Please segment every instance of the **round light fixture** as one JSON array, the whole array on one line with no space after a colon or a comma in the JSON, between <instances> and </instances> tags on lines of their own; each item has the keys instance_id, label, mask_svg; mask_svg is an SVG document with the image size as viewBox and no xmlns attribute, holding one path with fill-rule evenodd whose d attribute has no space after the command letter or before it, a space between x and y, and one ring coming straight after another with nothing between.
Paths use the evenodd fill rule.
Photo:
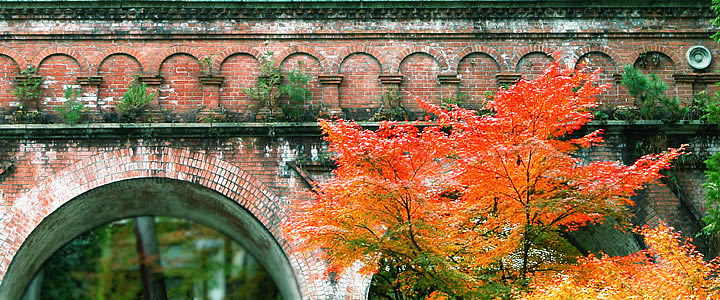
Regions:
<instances>
[{"instance_id":1,"label":"round light fixture","mask_svg":"<svg viewBox=\"0 0 720 300\"><path fill-rule=\"evenodd\" d=\"M692 68L700 70L706 68L710 65L712 58L711 53L709 49L703 46L692 46L686 53L686 58L689 64Z\"/></svg>"}]
</instances>

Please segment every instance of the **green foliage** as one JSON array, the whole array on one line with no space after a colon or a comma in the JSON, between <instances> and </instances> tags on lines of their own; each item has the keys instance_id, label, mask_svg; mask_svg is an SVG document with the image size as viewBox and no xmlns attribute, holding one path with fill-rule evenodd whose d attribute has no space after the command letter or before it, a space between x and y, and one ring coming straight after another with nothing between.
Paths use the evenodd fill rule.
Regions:
<instances>
[{"instance_id":1,"label":"green foliage","mask_svg":"<svg viewBox=\"0 0 720 300\"><path fill-rule=\"evenodd\" d=\"M706 202L708 209L703 220L706 225L702 230L702 233L709 236L713 233L720 231L720 157L720 153L716 153L705 161L707 169L705 172L706 177L706 181L703 185L706 194L705 195Z\"/></svg>"},{"instance_id":2,"label":"green foliage","mask_svg":"<svg viewBox=\"0 0 720 300\"><path fill-rule=\"evenodd\" d=\"M204 75L212 75L213 73L213 65L212 56L206 56L199 61L201 68L201 73Z\"/></svg>"},{"instance_id":3,"label":"green foliage","mask_svg":"<svg viewBox=\"0 0 720 300\"><path fill-rule=\"evenodd\" d=\"M117 107L130 121L134 121L146 106L155 98L156 94L155 92L151 93L147 93L147 84L138 84L134 83L129 86L127 90L123 95L122 100L117 105Z\"/></svg>"},{"instance_id":4,"label":"green foliage","mask_svg":"<svg viewBox=\"0 0 720 300\"><path fill-rule=\"evenodd\" d=\"M448 98L442 98L440 99L441 103L441 107L445 108L446 109L451 109L452 107L453 106L464 107L465 102L469 99L469 95L465 93L459 93L456 97Z\"/></svg>"},{"instance_id":5,"label":"green foliage","mask_svg":"<svg viewBox=\"0 0 720 300\"><path fill-rule=\"evenodd\" d=\"M37 68L30 67L27 69L20 72L22 76L18 83L17 87L13 91L13 93L22 103L23 101L21 110L26 110L29 103L31 101L37 100L42 94L41 85L43 81L42 77L37 76Z\"/></svg>"},{"instance_id":6,"label":"green foliage","mask_svg":"<svg viewBox=\"0 0 720 300\"><path fill-rule=\"evenodd\" d=\"M82 280L75 274L95 271L95 259L99 256L102 251L102 240L106 236L104 228L98 228L98 229L84 233L73 240L72 242L65 245L49 258L44 267L42 285L43 288L40 299L44 300L55 299L76 299L80 300L103 299L98 297L91 297L85 293L86 290L91 289L95 282Z\"/></svg>"},{"instance_id":7,"label":"green foliage","mask_svg":"<svg viewBox=\"0 0 720 300\"><path fill-rule=\"evenodd\" d=\"M624 69L623 78L621 83L635 99L634 103L639 109L639 116L643 119L647 119L652 120L656 119L669 120L677 120L682 118L687 115L688 109L680 106L679 100L675 97L671 97L667 96L666 92L668 88L667 84L663 81L655 74L646 75L631 66L626 66Z\"/></svg>"},{"instance_id":8,"label":"green foliage","mask_svg":"<svg viewBox=\"0 0 720 300\"><path fill-rule=\"evenodd\" d=\"M313 95L307 87L311 79L310 75L305 73L302 69L302 62L298 62L298 65L296 69L291 71L286 74L287 84L283 84L279 86L279 90L280 94L287 97L287 103L283 104L282 109L289 121L302 121L305 114L304 105L310 101Z\"/></svg>"},{"instance_id":9,"label":"green foliage","mask_svg":"<svg viewBox=\"0 0 720 300\"><path fill-rule=\"evenodd\" d=\"M715 17L712 21L713 25L720 26L720 0L712 0L712 4L711 7L716 16ZM718 42L720 42L720 32L717 32L711 36L712 39Z\"/></svg>"},{"instance_id":10,"label":"green foliage","mask_svg":"<svg viewBox=\"0 0 720 300\"><path fill-rule=\"evenodd\" d=\"M266 52L263 56L263 61L260 68L261 74L254 86L242 90L248 97L258 102L265 107L272 107L276 105L281 94L280 93L278 87L282 80L282 72L280 68L272 57L272 52Z\"/></svg>"},{"instance_id":11,"label":"green foliage","mask_svg":"<svg viewBox=\"0 0 720 300\"><path fill-rule=\"evenodd\" d=\"M65 123L70 125L74 125L78 123L81 119L84 111L84 104L80 101L77 100L81 92L80 90L69 87L65 91L65 97L67 100L62 107L58 107L56 110L58 111L60 119Z\"/></svg>"},{"instance_id":12,"label":"green foliage","mask_svg":"<svg viewBox=\"0 0 720 300\"><path fill-rule=\"evenodd\" d=\"M705 104L702 118L710 122L715 123L720 123L720 92L715 97L711 97L705 92L696 94L696 99L700 99L701 103Z\"/></svg>"},{"instance_id":13,"label":"green foliage","mask_svg":"<svg viewBox=\"0 0 720 300\"><path fill-rule=\"evenodd\" d=\"M405 108L402 103L402 96L399 91L397 87L392 87L383 92L381 101L390 107L382 107L380 111L374 114L371 118L372 121L395 120L408 120L408 114Z\"/></svg>"}]
</instances>

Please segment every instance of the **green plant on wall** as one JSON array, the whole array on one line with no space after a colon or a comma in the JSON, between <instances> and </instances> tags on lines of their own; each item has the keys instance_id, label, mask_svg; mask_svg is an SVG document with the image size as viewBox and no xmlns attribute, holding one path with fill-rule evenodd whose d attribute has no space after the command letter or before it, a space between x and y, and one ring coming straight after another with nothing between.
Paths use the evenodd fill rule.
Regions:
<instances>
[{"instance_id":1,"label":"green plant on wall","mask_svg":"<svg viewBox=\"0 0 720 300\"><path fill-rule=\"evenodd\" d=\"M121 100L117 105L117 108L126 116L128 120L132 121L136 120L138 116L145 108L156 96L156 92L150 93L147 92L147 86L144 82L143 84L131 83Z\"/></svg>"},{"instance_id":2,"label":"green plant on wall","mask_svg":"<svg viewBox=\"0 0 720 300\"><path fill-rule=\"evenodd\" d=\"M74 125L78 123L81 119L84 111L84 104L80 101L77 100L81 93L81 90L71 87L67 87L65 91L65 99L67 99L63 106L57 108L61 121L65 123L70 125Z\"/></svg>"},{"instance_id":3,"label":"green plant on wall","mask_svg":"<svg viewBox=\"0 0 720 300\"><path fill-rule=\"evenodd\" d=\"M384 105L379 112L375 113L371 118L372 121L393 120L408 120L408 114L402 102L402 95L397 87L391 87L383 92L381 101Z\"/></svg>"},{"instance_id":4,"label":"green plant on wall","mask_svg":"<svg viewBox=\"0 0 720 300\"><path fill-rule=\"evenodd\" d=\"M42 93L41 85L43 81L42 77L37 76L37 68L30 67L25 70L21 71L21 77L18 78L17 87L13 90L13 94L17 97L21 104L20 110L27 111L31 108L37 108L38 105L37 100L41 97Z\"/></svg>"},{"instance_id":5,"label":"green plant on wall","mask_svg":"<svg viewBox=\"0 0 720 300\"><path fill-rule=\"evenodd\" d=\"M631 66L625 66L621 84L626 87L629 93L634 99L634 104L639 110L639 117L643 119L650 119L675 120L681 119L688 115L688 107L681 107L677 97L671 97L667 95L668 85L655 74L646 75Z\"/></svg>"},{"instance_id":6,"label":"green plant on wall","mask_svg":"<svg viewBox=\"0 0 720 300\"><path fill-rule=\"evenodd\" d=\"M204 75L208 76L213 74L214 73L213 66L213 61L212 56L206 56L199 61L201 68L201 73Z\"/></svg>"},{"instance_id":7,"label":"green plant on wall","mask_svg":"<svg viewBox=\"0 0 720 300\"><path fill-rule=\"evenodd\" d=\"M287 98L287 103L284 103L281 107L284 113L289 121L302 121L305 115L304 105L312 99L312 94L307 87L311 81L311 76L303 71L302 66L302 62L298 62L296 69L289 71L286 75L287 83L279 85L279 93Z\"/></svg>"},{"instance_id":8,"label":"green plant on wall","mask_svg":"<svg viewBox=\"0 0 720 300\"><path fill-rule=\"evenodd\" d=\"M247 88L242 90L248 97L258 102L261 106L271 108L277 106L280 95L279 89L278 87L282 80L282 73L280 68L272 57L272 52L266 52L263 56L260 71L260 75L257 81L253 87Z\"/></svg>"}]
</instances>

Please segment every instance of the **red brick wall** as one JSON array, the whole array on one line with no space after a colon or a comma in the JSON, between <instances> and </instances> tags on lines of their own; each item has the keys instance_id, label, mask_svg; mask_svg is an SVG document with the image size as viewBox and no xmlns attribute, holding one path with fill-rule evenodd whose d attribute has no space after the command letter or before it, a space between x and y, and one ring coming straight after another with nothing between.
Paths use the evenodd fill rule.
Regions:
<instances>
[{"instance_id":1,"label":"red brick wall","mask_svg":"<svg viewBox=\"0 0 720 300\"><path fill-rule=\"evenodd\" d=\"M260 73L259 63L256 58L248 54L236 54L227 58L222 64L219 72L221 76L224 76L224 81L221 87L220 94L220 105L229 110L230 113L238 115L240 120L251 120L251 113L257 110L258 105L255 100L250 99L242 90L253 86L257 80Z\"/></svg>"},{"instance_id":2,"label":"red brick wall","mask_svg":"<svg viewBox=\"0 0 720 300\"><path fill-rule=\"evenodd\" d=\"M626 97L621 97L618 93L619 85L613 76L622 72L618 67L616 62L607 54L600 52L590 52L581 56L576 65L576 69L583 66L591 70L602 69L602 71L598 77L598 84L605 85L607 86L606 90L600 95L596 99L605 106L612 106L628 104L626 101Z\"/></svg>"},{"instance_id":3,"label":"red brick wall","mask_svg":"<svg viewBox=\"0 0 720 300\"><path fill-rule=\"evenodd\" d=\"M381 107L382 88L379 79L382 68L379 61L375 58L368 54L362 53L354 53L343 60L338 72L344 76L343 81L340 87L340 106L344 109L349 110L351 115L355 112L368 115L372 110Z\"/></svg>"},{"instance_id":4,"label":"red brick wall","mask_svg":"<svg viewBox=\"0 0 720 300\"><path fill-rule=\"evenodd\" d=\"M473 53L464 57L460 62L458 68L458 74L461 79L459 90L460 95L459 99L470 108L479 108L486 101L487 93L494 93L499 90L496 80L496 74L500 71L500 67L496 61L486 53Z\"/></svg>"},{"instance_id":5,"label":"red brick wall","mask_svg":"<svg viewBox=\"0 0 720 300\"><path fill-rule=\"evenodd\" d=\"M310 91L312 95L312 100L304 106L309 109L322 103L322 90L318 80L317 76L323 73L322 68L318 59L306 53L295 53L288 56L281 64L282 69L287 73L294 70L299 69L306 74L310 76L310 81L307 87ZM288 82L287 78L284 78L284 83Z\"/></svg>"},{"instance_id":6,"label":"red brick wall","mask_svg":"<svg viewBox=\"0 0 720 300\"><path fill-rule=\"evenodd\" d=\"M18 100L14 96L12 92L16 85L15 77L18 76L20 71L18 65L9 57L4 55L0 55L0 114L6 114L17 104Z\"/></svg>"},{"instance_id":7,"label":"red brick wall","mask_svg":"<svg viewBox=\"0 0 720 300\"><path fill-rule=\"evenodd\" d=\"M43 77L44 81L42 86L44 90L39 108L44 111L53 111L60 106L66 101L65 97L65 90L68 85L77 85L77 78L81 73L80 67L77 61L73 58L67 55L61 54L52 55L44 59L40 64L38 68L38 75Z\"/></svg>"},{"instance_id":8,"label":"red brick wall","mask_svg":"<svg viewBox=\"0 0 720 300\"><path fill-rule=\"evenodd\" d=\"M553 58L546 53L538 52L532 52L523 56L518 62L515 68L516 72L523 74L524 78L530 80L534 79L542 73L553 60Z\"/></svg>"},{"instance_id":9,"label":"red brick wall","mask_svg":"<svg viewBox=\"0 0 720 300\"><path fill-rule=\"evenodd\" d=\"M200 67L196 57L219 57L227 53L227 58L217 64L215 71L224 78L219 95L219 103L231 112L234 120L242 121L253 120L258 105L248 99L241 90L253 85L259 73L257 57L267 49L273 49L286 72L302 59L314 79L310 86L314 100L329 104L330 100L322 98L321 88L315 79L318 74L344 74L339 90L340 107L351 113L350 117L367 118L381 105L382 88L378 75L400 73L404 75L401 88L406 106L413 108L415 104L410 94L426 98L437 98L440 94L437 74L457 74L460 80L458 93L469 95L467 101L471 107L478 105L485 95L485 91L496 91L497 85L496 74L502 72L520 72L530 79L538 75L550 61L559 60L571 67L588 60L591 67L603 67L601 81L612 86L598 99L608 107L629 102L626 91L615 84L611 76L622 72L622 65L635 64L643 53L660 53L658 64L638 66L645 72L659 74L670 86L671 95L677 95L685 104L690 102L694 92L716 89L712 83L676 83L673 74L696 74L684 60L684 53L691 45L702 44L717 50L714 44L687 39L681 40L663 48L646 46L652 39L635 39L631 40L608 40L601 46L587 46L584 40L569 40L559 48L543 47L520 41L487 40L482 45L494 53L462 50L475 47L472 42L438 41L431 46L415 47L429 52L415 52L403 57L407 49L414 49L412 41L370 40L357 52L343 40L331 40L320 42L310 40L274 41L267 45L257 42L247 42L240 52L228 47L230 41L195 41L192 48L174 46L174 41L150 40L138 43L63 40L61 48L42 41L28 41L10 44L13 62L27 61L27 65L40 67L40 75L46 77L44 103L41 108L45 114L53 115L64 86L77 84L79 76L101 76L98 98L100 105L111 106L108 98L119 99L132 75L139 74L164 77L160 95L160 105L180 120L192 120L192 114L203 105L202 86L199 81ZM1 111L10 111L9 104L17 101L7 87L0 95ZM3 54L3 65L15 65ZM715 64L703 72L711 75L716 69ZM192 55L175 52L179 48L190 51ZM108 50L111 45L123 49L115 52ZM84 98L91 106L97 100ZM86 91L91 91L93 87L85 87Z\"/></svg>"},{"instance_id":10,"label":"red brick wall","mask_svg":"<svg viewBox=\"0 0 720 300\"><path fill-rule=\"evenodd\" d=\"M135 57L125 54L113 54L105 59L100 65L98 69L98 75L102 76L103 80L99 87L98 96L98 102L99 108L103 111L108 111L115 106L117 102L122 100L122 97L129 85L134 80L134 76L142 74L142 67Z\"/></svg>"},{"instance_id":11,"label":"red brick wall","mask_svg":"<svg viewBox=\"0 0 720 300\"><path fill-rule=\"evenodd\" d=\"M676 95L676 91L673 76L673 74L677 72L676 66L676 62L666 54L658 51L650 51L641 53L639 57L635 61L633 65L635 68L646 74L656 74L661 79L667 83L670 88L667 90L667 94L672 97ZM690 99L685 98L684 101L689 101Z\"/></svg>"},{"instance_id":12,"label":"red brick wall","mask_svg":"<svg viewBox=\"0 0 720 300\"><path fill-rule=\"evenodd\" d=\"M436 78L440 73L440 67L435 58L425 53L413 53L404 59L400 65L400 73L404 75L404 79L400 87L400 91L403 98L403 104L409 111L415 114L421 113L416 99L422 99L439 105L441 96L440 91L440 86Z\"/></svg>"},{"instance_id":13,"label":"red brick wall","mask_svg":"<svg viewBox=\"0 0 720 300\"><path fill-rule=\"evenodd\" d=\"M160 68L160 74L164 79L164 83L161 85L158 96L161 107L167 107L172 108L173 112L180 114L180 119L186 121L195 121L195 114L202 108L202 86L200 85L199 76L201 75L200 66L197 59L187 54L174 54L163 61Z\"/></svg>"}]
</instances>

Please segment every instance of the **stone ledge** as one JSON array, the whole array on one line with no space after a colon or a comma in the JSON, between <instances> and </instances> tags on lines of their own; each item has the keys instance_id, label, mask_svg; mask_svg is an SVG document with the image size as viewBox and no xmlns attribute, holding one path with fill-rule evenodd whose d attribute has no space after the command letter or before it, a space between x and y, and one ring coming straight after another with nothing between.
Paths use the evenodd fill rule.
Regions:
<instances>
[{"instance_id":1,"label":"stone ledge","mask_svg":"<svg viewBox=\"0 0 720 300\"><path fill-rule=\"evenodd\" d=\"M322 134L316 122L293 123L289 122L265 123L253 123L245 122L243 123L91 123L72 126L64 124L0 124L0 140L17 139L86 139L109 138L172 138L195 137L207 138L218 137L256 137L295 136L318 137ZM629 121L606 120L589 122L584 130L605 129L606 135L637 131L650 130L662 131L668 134L695 134L699 132L706 132L712 135L718 135L718 125L698 120L680 121L673 123L668 123L658 120L645 120ZM358 122L363 128L372 129L378 128L380 122ZM423 122L418 124L423 127Z\"/></svg>"}]
</instances>

